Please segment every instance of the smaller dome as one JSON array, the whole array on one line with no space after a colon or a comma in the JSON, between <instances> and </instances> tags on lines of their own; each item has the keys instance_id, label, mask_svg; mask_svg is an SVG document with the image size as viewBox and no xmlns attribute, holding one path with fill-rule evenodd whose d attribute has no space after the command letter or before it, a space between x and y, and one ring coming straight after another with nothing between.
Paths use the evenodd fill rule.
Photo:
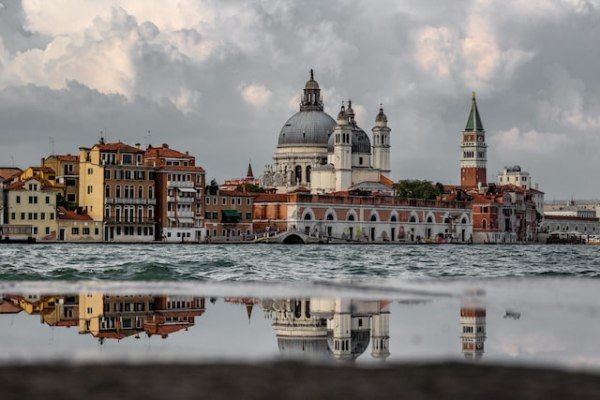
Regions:
<instances>
[{"instance_id":1,"label":"smaller dome","mask_svg":"<svg viewBox=\"0 0 600 400\"><path fill-rule=\"evenodd\" d=\"M371 144L369 136L365 133L362 129L355 125L352 130L352 136L351 153L371 154ZM329 153L333 153L334 149L334 135L330 135L327 148Z\"/></svg>"},{"instance_id":2,"label":"smaller dome","mask_svg":"<svg viewBox=\"0 0 600 400\"><path fill-rule=\"evenodd\" d=\"M382 107L380 107L379 112L376 117L376 122L383 122L387 123L387 117L385 113L384 112Z\"/></svg>"}]
</instances>

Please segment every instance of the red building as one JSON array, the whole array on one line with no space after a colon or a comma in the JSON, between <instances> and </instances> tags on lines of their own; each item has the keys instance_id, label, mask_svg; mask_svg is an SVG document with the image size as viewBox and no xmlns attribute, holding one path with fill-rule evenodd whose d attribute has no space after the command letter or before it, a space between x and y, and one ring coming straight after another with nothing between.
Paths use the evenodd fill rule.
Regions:
<instances>
[{"instance_id":1,"label":"red building","mask_svg":"<svg viewBox=\"0 0 600 400\"><path fill-rule=\"evenodd\" d=\"M205 172L203 168L196 165L195 158L187 152L183 153L170 148L166 143L159 147L149 146L144 154L144 164L155 167L156 205L156 218L157 224L156 239L175 242L198 241L203 238L204 226L204 206Z\"/></svg>"}]
</instances>

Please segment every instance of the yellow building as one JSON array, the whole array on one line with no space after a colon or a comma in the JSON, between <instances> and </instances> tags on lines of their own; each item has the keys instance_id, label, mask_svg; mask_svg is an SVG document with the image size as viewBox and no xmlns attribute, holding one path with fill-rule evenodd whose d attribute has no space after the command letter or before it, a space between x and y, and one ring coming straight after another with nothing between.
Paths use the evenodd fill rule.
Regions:
<instances>
[{"instance_id":1,"label":"yellow building","mask_svg":"<svg viewBox=\"0 0 600 400\"><path fill-rule=\"evenodd\" d=\"M55 173L54 186L60 188L61 194L68 202L76 205L78 204L79 178L79 157L76 155L66 154L68 155L51 155L42 160L42 167L51 168Z\"/></svg>"},{"instance_id":2,"label":"yellow building","mask_svg":"<svg viewBox=\"0 0 600 400\"><path fill-rule=\"evenodd\" d=\"M54 185L56 174L53 168L43 166L39 167L31 166L21 172L19 179L23 181L28 179L33 178L44 180L48 182L51 186L55 186Z\"/></svg>"},{"instance_id":3,"label":"yellow building","mask_svg":"<svg viewBox=\"0 0 600 400\"><path fill-rule=\"evenodd\" d=\"M114 143L106 143L102 140L91 148L80 148L79 164L79 206L95 221L104 221L103 237L105 241L126 242L144 242L153 241L155 236L155 208L156 204L155 185L155 167L144 165L143 160L144 151L137 146L133 147L120 142Z\"/></svg>"},{"instance_id":4,"label":"yellow building","mask_svg":"<svg viewBox=\"0 0 600 400\"><path fill-rule=\"evenodd\" d=\"M60 205L58 208L57 206L58 234L57 238L59 241L72 242L98 242L102 241L102 221L93 221L89 215L76 211L68 210Z\"/></svg>"},{"instance_id":5,"label":"yellow building","mask_svg":"<svg viewBox=\"0 0 600 400\"><path fill-rule=\"evenodd\" d=\"M3 237L7 237L10 239L33 239L37 241L55 240L57 233L56 206L56 193L48 182L35 178L30 178L24 180L15 182L8 187L6 199L7 199L8 218L7 223L3 228Z\"/></svg>"}]
</instances>

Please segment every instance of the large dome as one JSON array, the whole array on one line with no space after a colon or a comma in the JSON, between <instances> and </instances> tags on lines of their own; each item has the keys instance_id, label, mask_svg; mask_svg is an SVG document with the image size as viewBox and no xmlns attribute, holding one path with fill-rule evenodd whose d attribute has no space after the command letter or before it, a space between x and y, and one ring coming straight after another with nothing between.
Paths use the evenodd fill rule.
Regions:
<instances>
[{"instance_id":1,"label":"large dome","mask_svg":"<svg viewBox=\"0 0 600 400\"><path fill-rule=\"evenodd\" d=\"M281 130L278 141L278 147L301 146L316 146L323 147L327 146L329 138L336 125L336 121L324 111L312 110L310 111L300 111L287 120Z\"/></svg>"},{"instance_id":2,"label":"large dome","mask_svg":"<svg viewBox=\"0 0 600 400\"><path fill-rule=\"evenodd\" d=\"M357 125L352 132L352 153L371 154L371 143L369 138L367 134L360 128ZM334 152L334 138L332 134L328 141L328 152Z\"/></svg>"}]
</instances>

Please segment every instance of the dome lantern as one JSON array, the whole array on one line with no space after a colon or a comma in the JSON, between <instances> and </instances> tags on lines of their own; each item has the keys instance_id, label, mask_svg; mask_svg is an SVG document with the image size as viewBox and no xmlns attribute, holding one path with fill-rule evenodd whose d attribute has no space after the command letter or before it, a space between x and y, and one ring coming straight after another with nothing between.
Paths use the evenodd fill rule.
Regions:
<instances>
[{"instance_id":1,"label":"dome lantern","mask_svg":"<svg viewBox=\"0 0 600 400\"><path fill-rule=\"evenodd\" d=\"M323 111L323 103L320 94L320 90L318 82L314 78L314 72L311 68L310 73L310 79L306 82L304 90L303 96L300 107L300 111Z\"/></svg>"}]
</instances>

